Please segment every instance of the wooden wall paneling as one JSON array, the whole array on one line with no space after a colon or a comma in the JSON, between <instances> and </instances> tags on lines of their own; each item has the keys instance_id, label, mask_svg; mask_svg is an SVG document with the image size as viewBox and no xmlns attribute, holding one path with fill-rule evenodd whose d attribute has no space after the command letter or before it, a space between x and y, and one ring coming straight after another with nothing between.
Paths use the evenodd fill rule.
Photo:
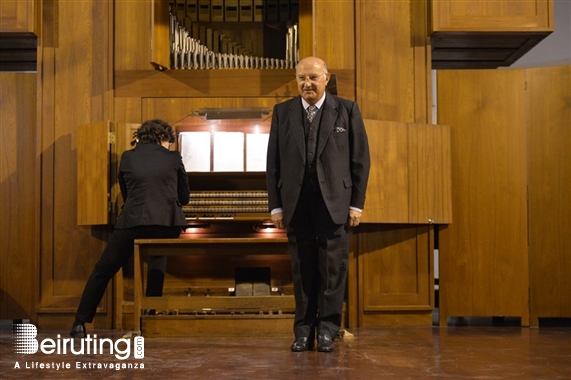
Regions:
<instances>
[{"instance_id":1,"label":"wooden wall paneling","mask_svg":"<svg viewBox=\"0 0 571 380\"><path fill-rule=\"evenodd\" d=\"M311 54L319 57L327 63L329 71L334 73L339 69L350 71L351 86L338 86L338 95L344 97L355 100L356 93L349 90L354 89L356 64L355 62L356 46L355 41L355 5L353 0L343 0L341 1L315 1L313 12L313 49Z\"/></svg>"},{"instance_id":2,"label":"wooden wall paneling","mask_svg":"<svg viewBox=\"0 0 571 380\"><path fill-rule=\"evenodd\" d=\"M431 224L443 224L452 222L450 154L450 127L441 125L415 124L408 124L407 128L408 134L408 152L409 210L408 223Z\"/></svg>"},{"instance_id":3,"label":"wooden wall paneling","mask_svg":"<svg viewBox=\"0 0 571 380\"><path fill-rule=\"evenodd\" d=\"M299 4L299 56L302 57L312 56L314 53L314 10L313 12L314 1L300 1Z\"/></svg>"},{"instance_id":4,"label":"wooden wall paneling","mask_svg":"<svg viewBox=\"0 0 571 380\"><path fill-rule=\"evenodd\" d=\"M356 15L357 31L356 35L357 99L364 117L368 119L389 120L412 123L417 122L427 123L430 105L429 97L429 70L427 58L427 48L422 46L420 33L418 27L413 26L427 5L422 1L368 1L356 3ZM414 46L410 41L415 41L418 45Z\"/></svg>"},{"instance_id":5,"label":"wooden wall paneling","mask_svg":"<svg viewBox=\"0 0 571 380\"><path fill-rule=\"evenodd\" d=\"M36 34L39 32L39 21L41 5L40 1L36 0L20 1L22 0L3 0L0 4L0 33L11 32L19 33L30 32Z\"/></svg>"},{"instance_id":6,"label":"wooden wall paneling","mask_svg":"<svg viewBox=\"0 0 571 380\"><path fill-rule=\"evenodd\" d=\"M194 110L199 108L195 108L196 100L195 98L144 98L142 102L142 121L155 118L162 119L172 124L173 124L187 116ZM203 100L203 104L211 104L201 106L202 107L219 107L212 104L215 104L217 99L212 99L208 98Z\"/></svg>"},{"instance_id":7,"label":"wooden wall paneling","mask_svg":"<svg viewBox=\"0 0 571 380\"><path fill-rule=\"evenodd\" d=\"M131 144L133 140L133 135L139 127L141 123L111 123L113 135L113 141L111 145L111 157L109 161L111 181L110 193L111 207L111 212L109 218L109 223L114 224L116 221L124 204L118 180L119 167L121 157L124 151L134 148Z\"/></svg>"},{"instance_id":8,"label":"wooden wall paneling","mask_svg":"<svg viewBox=\"0 0 571 380\"><path fill-rule=\"evenodd\" d=\"M154 62L168 68L170 67L170 48L169 44L170 38L170 26L169 3L174 2L171 0L152 0L153 4L152 22L151 59Z\"/></svg>"},{"instance_id":9,"label":"wooden wall paneling","mask_svg":"<svg viewBox=\"0 0 571 380\"><path fill-rule=\"evenodd\" d=\"M119 70L115 72L115 97L249 97L272 96L296 96L298 92L295 80L295 69L279 69L269 70L170 70L162 72L151 70Z\"/></svg>"},{"instance_id":10,"label":"wooden wall paneling","mask_svg":"<svg viewBox=\"0 0 571 380\"><path fill-rule=\"evenodd\" d=\"M109 216L108 209L110 182L110 140L111 127L110 122L100 122L79 126L77 141L77 225L107 225Z\"/></svg>"},{"instance_id":11,"label":"wooden wall paneling","mask_svg":"<svg viewBox=\"0 0 571 380\"><path fill-rule=\"evenodd\" d=\"M113 116L109 119L119 123L140 123L142 120L142 99L139 97L114 97L113 100L114 105L114 109Z\"/></svg>"},{"instance_id":12,"label":"wooden wall paneling","mask_svg":"<svg viewBox=\"0 0 571 380\"><path fill-rule=\"evenodd\" d=\"M432 260L433 244L431 236L432 232L430 226L400 225L360 225L359 230L359 253L358 268L359 306L360 326L365 327L396 324L401 325L432 325L433 293L433 277Z\"/></svg>"},{"instance_id":13,"label":"wooden wall paneling","mask_svg":"<svg viewBox=\"0 0 571 380\"><path fill-rule=\"evenodd\" d=\"M432 10L432 31L483 32L498 31L515 32L520 31L527 32L553 30L553 0L538 0L524 1L502 0L491 1L483 0L431 0Z\"/></svg>"},{"instance_id":14,"label":"wooden wall paneling","mask_svg":"<svg viewBox=\"0 0 571 380\"><path fill-rule=\"evenodd\" d=\"M58 42L58 17L56 3L45 3L43 7L41 44L38 48L38 75L40 79L38 83L39 88L38 92L39 122L41 145L41 196L40 205L40 227L39 232L41 245L39 255L37 294L36 316L39 324L39 309L51 305L50 295L52 292L54 279L52 274L54 245L54 222L53 218L54 208L54 185L55 179L53 175L54 167L55 146L54 142L56 97L55 98L56 80L55 75L56 69L55 58Z\"/></svg>"},{"instance_id":15,"label":"wooden wall paneling","mask_svg":"<svg viewBox=\"0 0 571 380\"><path fill-rule=\"evenodd\" d=\"M85 282L103 248L107 235L107 230L76 226L76 192L74 188L76 181L76 133L79 125L103 119L108 109L110 89L106 87L110 84L109 53L110 37L108 24L112 10L108 1L59 2L57 9L49 7L44 13L44 31L47 35L47 46L42 47L42 106L43 114L42 125L43 147L42 170L42 235L40 299L37 311L39 324L60 320L63 326L67 327L76 308ZM102 326L110 327L111 314L104 314ZM106 312L107 303L103 301L100 311ZM64 30L73 30L73 33L63 33Z\"/></svg>"},{"instance_id":16,"label":"wooden wall paneling","mask_svg":"<svg viewBox=\"0 0 571 380\"><path fill-rule=\"evenodd\" d=\"M520 316L522 325L528 325L528 279L525 120L525 73L521 70L456 70L438 72L438 109L439 123L450 125L451 135L453 224L441 230L439 251L440 297L440 325L446 325L448 316Z\"/></svg>"},{"instance_id":17,"label":"wooden wall paneling","mask_svg":"<svg viewBox=\"0 0 571 380\"><path fill-rule=\"evenodd\" d=\"M115 48L114 53L114 66L115 70L151 70L153 66L149 63L153 60L151 45L153 38L153 12L154 2L160 0L139 0L137 1L114 1L115 13L114 11L115 29L114 44Z\"/></svg>"},{"instance_id":18,"label":"wooden wall paneling","mask_svg":"<svg viewBox=\"0 0 571 380\"><path fill-rule=\"evenodd\" d=\"M92 50L92 44L100 35L93 12L98 12L94 3L80 2L59 8L60 30L75 30L73 34L60 34L59 38L60 44L55 56L57 69L56 76L57 83L55 90L57 101L56 106L54 174L54 194L58 195L54 198L54 274L56 278L52 295L55 301L59 296L63 297L61 306L70 301L73 308L82 290L70 287L68 281L76 277L78 261L69 259L70 252L76 252L82 247L88 246L92 239L90 229L77 228L76 210L71 205L77 202L77 192L71 184L77 183L77 170L68 170L77 166L75 139L78 125L91 121L93 106L92 99L93 89L99 85L94 77L94 69L103 62L93 61L99 52ZM79 280L80 283L85 281L89 272ZM80 55L74 54L82 50Z\"/></svg>"},{"instance_id":19,"label":"wooden wall paneling","mask_svg":"<svg viewBox=\"0 0 571 380\"><path fill-rule=\"evenodd\" d=\"M37 268L37 255L40 245L38 231L39 230L40 162L38 153L39 137L37 126L37 105L36 101L37 77L36 73L0 73L0 118L2 122L0 133L0 207L2 216L0 220L0 319L30 319L35 322L36 283L34 274Z\"/></svg>"},{"instance_id":20,"label":"wooden wall paneling","mask_svg":"<svg viewBox=\"0 0 571 380\"><path fill-rule=\"evenodd\" d=\"M111 120L114 114L114 46L113 42L114 36L114 18L113 5L110 1L102 3L95 3L92 13L93 27L91 30L92 36L93 64L91 68L92 74L91 105L91 110L90 121Z\"/></svg>"},{"instance_id":21,"label":"wooden wall paneling","mask_svg":"<svg viewBox=\"0 0 571 380\"><path fill-rule=\"evenodd\" d=\"M414 118L414 123L426 124L432 122L432 76L431 71L432 67L431 58L432 60L429 31L429 7L428 0L413 1L410 8L411 16L411 39L414 73Z\"/></svg>"},{"instance_id":22,"label":"wooden wall paneling","mask_svg":"<svg viewBox=\"0 0 571 380\"><path fill-rule=\"evenodd\" d=\"M116 175L118 175L119 164L121 156L125 150L133 149L131 143L134 139L133 135L140 126L142 122L140 123L113 123L114 139L112 150L113 157L112 158L112 162L116 168Z\"/></svg>"},{"instance_id":23,"label":"wooden wall paneling","mask_svg":"<svg viewBox=\"0 0 571 380\"><path fill-rule=\"evenodd\" d=\"M408 195L409 191L408 152L408 139L407 124L405 123L365 119L371 157L371 166L364 210L362 217L362 223L408 223L409 200Z\"/></svg>"},{"instance_id":24,"label":"wooden wall paneling","mask_svg":"<svg viewBox=\"0 0 571 380\"><path fill-rule=\"evenodd\" d=\"M356 83L356 71L352 69L353 70L335 69L330 69L330 73L336 76L337 95L344 98L356 101L356 90L357 92Z\"/></svg>"},{"instance_id":25,"label":"wooden wall paneling","mask_svg":"<svg viewBox=\"0 0 571 380\"><path fill-rule=\"evenodd\" d=\"M571 240L569 232L571 228L571 107L570 98L571 66L526 69L528 89L528 134L529 212L529 256L530 278L530 324L536 327L539 323L538 319L544 317L571 317Z\"/></svg>"}]
</instances>

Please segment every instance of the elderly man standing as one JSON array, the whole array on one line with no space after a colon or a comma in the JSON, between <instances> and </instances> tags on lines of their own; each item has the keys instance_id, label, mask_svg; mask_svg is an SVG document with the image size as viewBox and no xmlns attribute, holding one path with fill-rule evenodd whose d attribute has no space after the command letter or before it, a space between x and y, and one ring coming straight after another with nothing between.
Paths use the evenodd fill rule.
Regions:
<instances>
[{"instance_id":1,"label":"elderly man standing","mask_svg":"<svg viewBox=\"0 0 571 380\"><path fill-rule=\"evenodd\" d=\"M370 165L370 160L367 135L358 105L354 102L325 93L330 74L324 61L316 57L308 57L301 60L296 67L296 79L300 96L276 105L273 112L267 157L267 172L266 176L271 218L276 228L287 228L288 244L292 259L292 271L296 306L294 324L295 340L290 349L295 352L311 350L315 348L315 332L317 328L317 349L321 352L334 352L334 340L340 329L347 274L349 243L349 227L358 226L364 205Z\"/></svg>"}]
</instances>

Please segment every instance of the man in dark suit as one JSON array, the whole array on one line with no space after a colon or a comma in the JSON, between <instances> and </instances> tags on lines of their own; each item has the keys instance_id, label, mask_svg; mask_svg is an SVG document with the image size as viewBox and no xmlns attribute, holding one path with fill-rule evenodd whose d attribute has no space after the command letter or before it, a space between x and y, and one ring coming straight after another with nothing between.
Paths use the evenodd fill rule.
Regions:
<instances>
[{"instance_id":1,"label":"man in dark suit","mask_svg":"<svg viewBox=\"0 0 571 380\"><path fill-rule=\"evenodd\" d=\"M70 334L74 338L86 338L85 322L92 322L109 281L129 259L134 254L134 240L145 238L176 238L187 225L181 205L189 203L190 194L187 174L179 151L169 151L170 145L176 140L175 129L166 122L158 119L145 121L134 134L132 145L136 145L134 149L126 151L122 154L119 171L119 182L122 195L125 203L106 247L91 274L85 286ZM149 257L146 296L162 296L166 257Z\"/></svg>"},{"instance_id":2,"label":"man in dark suit","mask_svg":"<svg viewBox=\"0 0 571 380\"><path fill-rule=\"evenodd\" d=\"M315 328L318 333L318 351L329 352L334 350L334 340L340 330L347 272L349 241L348 228L358 226L364 205L370 162L367 135L357 103L325 93L326 87L330 77L325 62L316 57L308 57L300 61L296 68L296 79L300 96L276 105L273 112L267 158L267 187L272 221L277 228L287 228L288 243L292 258L292 270L296 307L294 323L295 340L290 349L295 352L313 350L315 343Z\"/></svg>"}]
</instances>

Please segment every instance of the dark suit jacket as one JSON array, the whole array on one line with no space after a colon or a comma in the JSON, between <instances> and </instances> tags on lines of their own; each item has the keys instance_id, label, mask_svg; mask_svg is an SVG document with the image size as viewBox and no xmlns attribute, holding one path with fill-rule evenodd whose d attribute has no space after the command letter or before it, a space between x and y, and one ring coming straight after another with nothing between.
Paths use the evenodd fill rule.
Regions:
<instances>
[{"instance_id":1,"label":"dark suit jacket","mask_svg":"<svg viewBox=\"0 0 571 380\"><path fill-rule=\"evenodd\" d=\"M170 151L157 144L139 144L134 149L124 152L121 158L119 173L119 182L124 202L122 212L114 228L121 229L145 225L180 226L185 228L187 224L181 206L188 203L190 194L187 174L180 153L175 151Z\"/></svg>"},{"instance_id":2,"label":"dark suit jacket","mask_svg":"<svg viewBox=\"0 0 571 380\"><path fill-rule=\"evenodd\" d=\"M325 203L334 222L341 225L347 222L349 206L363 209L370 165L370 159L367 136L361 114L358 105L354 102L327 94L321 112L315 164L320 187ZM275 106L273 111L267 158L267 172L266 176L270 210L281 207L283 211L284 222L287 226L292 218L300 193L302 183L304 179L306 159L305 139L303 118L305 113L299 96Z\"/></svg>"}]
</instances>

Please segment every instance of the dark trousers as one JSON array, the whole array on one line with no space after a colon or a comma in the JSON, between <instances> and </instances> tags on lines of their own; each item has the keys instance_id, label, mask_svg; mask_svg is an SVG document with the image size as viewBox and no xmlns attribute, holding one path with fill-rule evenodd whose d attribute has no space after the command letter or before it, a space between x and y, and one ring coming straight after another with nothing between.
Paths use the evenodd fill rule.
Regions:
<instances>
[{"instance_id":1,"label":"dark trousers","mask_svg":"<svg viewBox=\"0 0 571 380\"><path fill-rule=\"evenodd\" d=\"M347 275L349 240L348 227L344 224L340 225L333 222L320 193L316 186L311 186L311 181L307 180L304 184L294 215L290 224L287 228L288 243L292 258L292 273L296 306L294 324L294 331L295 337L307 337L317 328L319 334L329 334L334 340L340 328Z\"/></svg>"},{"instance_id":2,"label":"dark trousers","mask_svg":"<svg viewBox=\"0 0 571 380\"><path fill-rule=\"evenodd\" d=\"M134 253L134 240L149 238L177 238L180 234L180 227L152 226L139 226L127 229L115 229L112 234L108 243L87 282L84 289L76 315L76 319L82 322L92 322L96 313L96 309L102 298L109 282L113 277L128 261ZM166 257L162 256L148 257L148 270L146 295L150 297L155 296L162 296L162 292L166 265Z\"/></svg>"}]
</instances>

